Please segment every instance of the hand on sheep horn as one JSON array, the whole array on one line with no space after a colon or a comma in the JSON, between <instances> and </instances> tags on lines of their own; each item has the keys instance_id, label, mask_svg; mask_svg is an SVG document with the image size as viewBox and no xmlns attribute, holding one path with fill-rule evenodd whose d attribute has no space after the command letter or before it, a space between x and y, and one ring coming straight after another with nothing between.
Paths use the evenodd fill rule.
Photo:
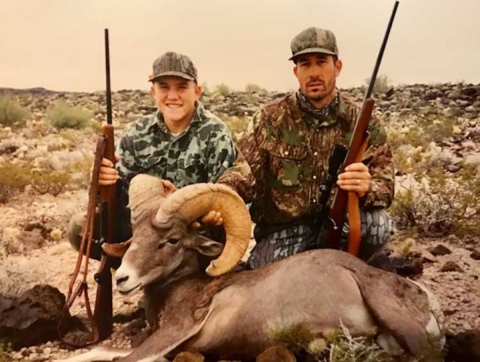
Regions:
<instances>
[{"instance_id":1,"label":"hand on sheep horn","mask_svg":"<svg viewBox=\"0 0 480 362\"><path fill-rule=\"evenodd\" d=\"M223 224L223 220L222 216L220 212L212 211L209 212L209 213L203 216L201 220L205 224L217 226L219 226ZM197 221L195 221L191 224L192 228L196 229L201 227L201 224Z\"/></svg>"}]
</instances>

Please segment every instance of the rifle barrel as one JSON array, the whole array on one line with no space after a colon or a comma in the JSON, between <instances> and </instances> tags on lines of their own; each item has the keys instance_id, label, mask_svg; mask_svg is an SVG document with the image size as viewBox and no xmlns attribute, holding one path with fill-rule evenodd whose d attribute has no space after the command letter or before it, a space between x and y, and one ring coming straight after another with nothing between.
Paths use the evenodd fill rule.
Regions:
<instances>
[{"instance_id":1,"label":"rifle barrel","mask_svg":"<svg viewBox=\"0 0 480 362\"><path fill-rule=\"evenodd\" d=\"M111 125L112 123L112 112L111 95L110 72L110 66L109 43L109 32L107 27L105 30L105 51L106 73L106 95L107 117L107 124Z\"/></svg>"},{"instance_id":2,"label":"rifle barrel","mask_svg":"<svg viewBox=\"0 0 480 362\"><path fill-rule=\"evenodd\" d=\"M371 95L375 84L377 75L382 59L384 52L388 39L393 22L399 3L399 1L395 1L394 8L392 12L386 32L381 46L380 51L377 57L376 63L374 69L370 82L368 89L365 96L365 99L370 98Z\"/></svg>"}]
</instances>

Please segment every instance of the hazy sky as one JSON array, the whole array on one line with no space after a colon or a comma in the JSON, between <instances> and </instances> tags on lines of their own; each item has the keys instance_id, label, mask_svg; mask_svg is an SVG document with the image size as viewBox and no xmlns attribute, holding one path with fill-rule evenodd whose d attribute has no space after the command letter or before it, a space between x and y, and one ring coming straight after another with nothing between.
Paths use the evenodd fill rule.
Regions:
<instances>
[{"instance_id":1,"label":"hazy sky","mask_svg":"<svg viewBox=\"0 0 480 362\"><path fill-rule=\"evenodd\" d=\"M289 60L291 39L300 31L313 25L333 30L336 35L344 68L339 79L339 87L360 86L371 74L394 4L393 0L80 0L1 0L0 13L0 87L22 88L40 86L55 90L76 91L105 90L104 29L109 27L112 89L147 89L151 65L156 57L167 51L173 50L189 55L197 66L201 83L206 82L211 88L222 82L236 89L243 89L247 83L254 83L272 90L294 90L297 84ZM454 82L461 81L480 83L480 0L401 0L380 70L380 74L387 74L395 84L416 83Z\"/></svg>"}]
</instances>

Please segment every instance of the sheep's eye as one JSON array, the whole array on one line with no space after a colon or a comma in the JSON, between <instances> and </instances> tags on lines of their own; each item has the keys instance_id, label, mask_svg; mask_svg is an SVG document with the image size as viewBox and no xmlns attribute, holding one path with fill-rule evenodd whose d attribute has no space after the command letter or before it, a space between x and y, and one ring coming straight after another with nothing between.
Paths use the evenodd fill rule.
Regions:
<instances>
[{"instance_id":1,"label":"sheep's eye","mask_svg":"<svg viewBox=\"0 0 480 362\"><path fill-rule=\"evenodd\" d=\"M172 244L174 245L178 243L179 239L174 238L170 238L169 240L168 238L168 243Z\"/></svg>"}]
</instances>

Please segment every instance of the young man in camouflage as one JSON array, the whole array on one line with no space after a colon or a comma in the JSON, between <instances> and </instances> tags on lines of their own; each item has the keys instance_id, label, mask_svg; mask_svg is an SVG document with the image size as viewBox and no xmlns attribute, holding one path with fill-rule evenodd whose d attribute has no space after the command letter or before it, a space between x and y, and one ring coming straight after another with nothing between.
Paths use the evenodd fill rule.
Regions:
<instances>
[{"instance_id":1,"label":"young man in camouflage","mask_svg":"<svg viewBox=\"0 0 480 362\"><path fill-rule=\"evenodd\" d=\"M254 176L241 177L234 171L227 171L218 181L232 187L248 202L253 202L250 209L253 220L256 224L255 234L257 243L251 253L249 263L251 268L260 268L270 263L309 249L316 236L311 221L321 196L319 189L326 177L330 152L334 144L348 145L356 118L360 109L336 89L336 80L342 69L335 37L331 31L311 27L298 34L291 42L292 60L294 64L294 73L299 83L299 90L267 104L254 115L244 140L242 150ZM394 167L391 150L384 130L375 117L371 122L369 144L362 163L351 164L339 178L337 185L345 190L357 192L361 202L361 224L362 234L360 258L367 260L386 243L393 230L392 222L386 211L391 204L394 193ZM348 223L344 225L342 244L345 248L348 237ZM330 196L329 207L333 202Z\"/></svg>"},{"instance_id":2,"label":"young man in camouflage","mask_svg":"<svg viewBox=\"0 0 480 362\"><path fill-rule=\"evenodd\" d=\"M222 173L231 166L236 158L236 152L231 134L227 126L216 116L207 110L199 99L202 91L197 81L197 70L188 56L168 51L153 62L153 72L150 77L151 85L151 94L158 108L156 112L128 126L116 147L116 156L118 161L115 166L108 159L103 159L99 177L99 186L116 184L118 192L118 243L131 238L130 212L127 208L128 200L128 185L132 178L140 172L160 177L169 192L187 185L203 182L216 182ZM67 233L69 240L77 251L80 246L85 213L72 216ZM101 256L100 244L96 243L92 247L91 257L99 260ZM218 213L207 214L207 222L218 224L222 221ZM100 239L96 234L95 241Z\"/></svg>"}]
</instances>

